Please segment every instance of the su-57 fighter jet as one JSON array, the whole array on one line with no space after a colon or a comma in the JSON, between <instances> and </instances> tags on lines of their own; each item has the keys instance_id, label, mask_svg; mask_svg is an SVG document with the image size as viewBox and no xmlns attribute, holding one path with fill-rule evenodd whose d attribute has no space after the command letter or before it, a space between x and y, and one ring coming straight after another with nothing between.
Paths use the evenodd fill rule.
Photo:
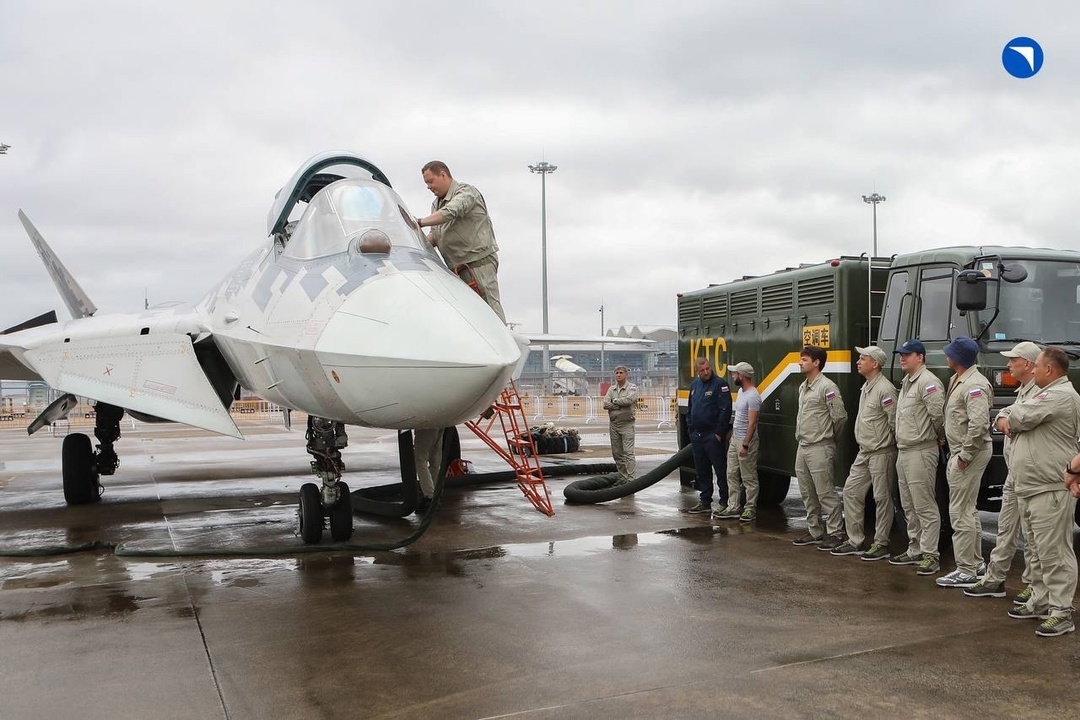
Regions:
<instances>
[{"instance_id":1,"label":"su-57 fighter jet","mask_svg":"<svg viewBox=\"0 0 1080 720\"><path fill-rule=\"evenodd\" d=\"M171 307L134 314L102 316L25 215L18 213L74 319L60 323L52 312L0 333L0 378L42 380L64 394L28 427L31 433L67 414L80 396L96 401L96 448L86 434L68 434L62 445L63 491L68 504L94 503L100 496L99 476L113 474L120 464L114 447L125 412L143 421L180 422L230 436L242 437L227 410L242 388L273 403L308 414L307 447L322 488L309 482L300 489L299 532L306 543L320 542L326 516L333 540L345 541L353 534L350 491L341 479L345 424L394 429L451 427L483 413L524 363L529 340L510 332L477 294L447 269L426 240L384 174L370 161L350 152L326 152L306 161L277 195L267 221L267 240L193 307Z\"/></svg>"}]
</instances>

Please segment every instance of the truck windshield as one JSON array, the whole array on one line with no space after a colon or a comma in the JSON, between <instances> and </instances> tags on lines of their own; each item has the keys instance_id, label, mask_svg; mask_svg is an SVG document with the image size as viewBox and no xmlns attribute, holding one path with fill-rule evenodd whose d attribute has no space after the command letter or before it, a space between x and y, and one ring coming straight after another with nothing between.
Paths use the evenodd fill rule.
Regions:
<instances>
[{"instance_id":1,"label":"truck windshield","mask_svg":"<svg viewBox=\"0 0 1080 720\"><path fill-rule=\"evenodd\" d=\"M1007 260L1022 265L1029 275L1023 282L1013 284L1002 281L1000 291L1000 312L987 334L987 341L1014 343L1025 339L1043 344L1080 344L1080 263L1064 261L1030 260ZM991 287L989 294L990 307L978 314L979 324L989 322L994 314L993 304L995 293Z\"/></svg>"}]
</instances>

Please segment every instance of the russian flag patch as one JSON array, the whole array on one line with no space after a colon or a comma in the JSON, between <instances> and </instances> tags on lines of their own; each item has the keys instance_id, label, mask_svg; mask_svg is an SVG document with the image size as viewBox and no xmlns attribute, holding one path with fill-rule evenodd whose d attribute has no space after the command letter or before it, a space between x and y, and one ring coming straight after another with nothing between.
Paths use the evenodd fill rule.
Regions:
<instances>
[{"instance_id":1,"label":"russian flag patch","mask_svg":"<svg viewBox=\"0 0 1080 720\"><path fill-rule=\"evenodd\" d=\"M927 387L925 391L926 394L930 394L935 392L938 390L938 386L932 384Z\"/></svg>"},{"instance_id":2,"label":"russian flag patch","mask_svg":"<svg viewBox=\"0 0 1080 720\"><path fill-rule=\"evenodd\" d=\"M883 407L887 407L892 405L894 400L890 397L886 397L882 400L881 404Z\"/></svg>"},{"instance_id":3,"label":"russian flag patch","mask_svg":"<svg viewBox=\"0 0 1080 720\"><path fill-rule=\"evenodd\" d=\"M983 394L981 388L976 388L969 391L969 397L981 397Z\"/></svg>"},{"instance_id":4,"label":"russian flag patch","mask_svg":"<svg viewBox=\"0 0 1080 720\"><path fill-rule=\"evenodd\" d=\"M831 390L826 392L825 397L827 401L832 399L836 397L836 392Z\"/></svg>"}]
</instances>

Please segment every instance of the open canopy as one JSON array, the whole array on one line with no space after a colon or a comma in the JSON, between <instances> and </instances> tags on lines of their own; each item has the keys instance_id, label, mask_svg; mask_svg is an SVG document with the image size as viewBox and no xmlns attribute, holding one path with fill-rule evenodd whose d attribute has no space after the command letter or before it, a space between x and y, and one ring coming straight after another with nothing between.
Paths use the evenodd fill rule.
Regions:
<instances>
[{"instance_id":1,"label":"open canopy","mask_svg":"<svg viewBox=\"0 0 1080 720\"><path fill-rule=\"evenodd\" d=\"M373 163L358 155L347 151L328 151L314 156L301 165L294 175L277 193L267 221L267 235L274 235L282 232L298 202L309 202L315 195L329 184L345 178L370 178L390 187L390 183L383 172Z\"/></svg>"}]
</instances>

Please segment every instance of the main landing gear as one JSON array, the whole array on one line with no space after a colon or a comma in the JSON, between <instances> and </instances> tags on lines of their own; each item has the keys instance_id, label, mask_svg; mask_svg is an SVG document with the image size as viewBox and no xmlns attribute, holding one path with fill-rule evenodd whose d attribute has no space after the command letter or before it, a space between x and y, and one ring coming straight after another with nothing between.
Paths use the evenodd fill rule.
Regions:
<instances>
[{"instance_id":1,"label":"main landing gear","mask_svg":"<svg viewBox=\"0 0 1080 720\"><path fill-rule=\"evenodd\" d=\"M353 531L353 518L351 497L348 485L340 480L344 467L340 451L349 444L343 423L317 417L309 416L306 433L307 451L314 458L311 462L312 473L322 480L322 488L313 483L305 483L300 490L298 514L300 536L306 544L316 544L322 541L324 518L328 518L331 537L334 542L345 542L351 538Z\"/></svg>"},{"instance_id":2,"label":"main landing gear","mask_svg":"<svg viewBox=\"0 0 1080 720\"><path fill-rule=\"evenodd\" d=\"M67 504L72 505L88 504L99 500L103 491L99 481L100 475L113 475L119 466L119 459L114 449L114 444L120 437L120 422L124 414L124 409L99 402L95 407L95 436L99 443L96 453L88 436L81 433L68 434L64 439L62 447L62 470L64 497Z\"/></svg>"}]
</instances>

